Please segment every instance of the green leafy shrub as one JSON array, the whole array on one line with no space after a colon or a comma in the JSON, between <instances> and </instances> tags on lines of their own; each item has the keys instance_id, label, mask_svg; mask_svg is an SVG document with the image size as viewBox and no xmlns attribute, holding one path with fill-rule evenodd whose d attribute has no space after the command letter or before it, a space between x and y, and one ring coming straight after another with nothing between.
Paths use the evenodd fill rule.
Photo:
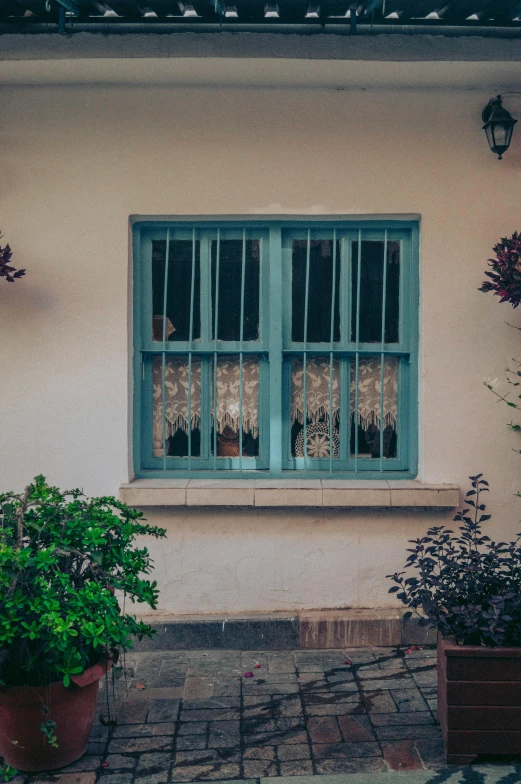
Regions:
<instances>
[{"instance_id":1,"label":"green leafy shrub","mask_svg":"<svg viewBox=\"0 0 521 784\"><path fill-rule=\"evenodd\" d=\"M131 647L133 637L152 636L150 626L121 610L115 591L123 592L126 601L145 603L155 609L158 597L157 582L142 578L151 571L151 560L147 549L135 546L136 537L146 534L157 538L165 536L165 531L141 521L142 514L111 497L86 498L80 490L65 491L49 486L43 476L37 476L22 494L0 493L0 685L40 685L62 679L65 686L69 685L71 677L108 658L117 658L117 652Z\"/></svg>"}]
</instances>

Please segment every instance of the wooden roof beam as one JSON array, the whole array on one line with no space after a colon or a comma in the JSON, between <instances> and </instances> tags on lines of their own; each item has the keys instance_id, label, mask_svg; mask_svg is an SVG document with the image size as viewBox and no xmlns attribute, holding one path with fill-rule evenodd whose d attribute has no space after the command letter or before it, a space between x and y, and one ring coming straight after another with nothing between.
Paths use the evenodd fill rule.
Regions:
<instances>
[{"instance_id":1,"label":"wooden roof beam","mask_svg":"<svg viewBox=\"0 0 521 784\"><path fill-rule=\"evenodd\" d=\"M0 19L7 21L10 17L22 18L28 10L24 8L21 4L15 2L15 0L4 0L0 5ZM32 12L29 11L29 15L30 13L32 16Z\"/></svg>"},{"instance_id":2,"label":"wooden roof beam","mask_svg":"<svg viewBox=\"0 0 521 784\"><path fill-rule=\"evenodd\" d=\"M368 0L364 13L365 16L368 16L377 10L382 8L384 0Z\"/></svg>"},{"instance_id":3,"label":"wooden roof beam","mask_svg":"<svg viewBox=\"0 0 521 784\"><path fill-rule=\"evenodd\" d=\"M131 21L142 21L143 15L138 5L132 0L103 0L118 16L129 19Z\"/></svg>"},{"instance_id":4,"label":"wooden roof beam","mask_svg":"<svg viewBox=\"0 0 521 784\"><path fill-rule=\"evenodd\" d=\"M36 16L38 16L41 18L47 16L45 9L45 3L43 3L39 0L14 0L17 6L21 8L25 11L29 11Z\"/></svg>"},{"instance_id":5,"label":"wooden roof beam","mask_svg":"<svg viewBox=\"0 0 521 784\"><path fill-rule=\"evenodd\" d=\"M75 15L79 15L79 8L73 0L55 0L56 3L67 11Z\"/></svg>"}]
</instances>

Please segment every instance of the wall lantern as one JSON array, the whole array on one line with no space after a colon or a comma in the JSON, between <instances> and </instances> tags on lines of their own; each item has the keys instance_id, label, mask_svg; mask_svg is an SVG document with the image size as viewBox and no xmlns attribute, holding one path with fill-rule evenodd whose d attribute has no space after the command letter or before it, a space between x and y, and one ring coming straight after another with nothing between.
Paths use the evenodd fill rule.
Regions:
<instances>
[{"instance_id":1,"label":"wall lantern","mask_svg":"<svg viewBox=\"0 0 521 784\"><path fill-rule=\"evenodd\" d=\"M501 96L499 95L495 98L491 99L482 112L482 119L484 123L483 129L485 130L490 148L498 157L501 161L503 153L508 149L510 144L514 126L518 120L513 119L509 112L502 107L502 103Z\"/></svg>"}]
</instances>

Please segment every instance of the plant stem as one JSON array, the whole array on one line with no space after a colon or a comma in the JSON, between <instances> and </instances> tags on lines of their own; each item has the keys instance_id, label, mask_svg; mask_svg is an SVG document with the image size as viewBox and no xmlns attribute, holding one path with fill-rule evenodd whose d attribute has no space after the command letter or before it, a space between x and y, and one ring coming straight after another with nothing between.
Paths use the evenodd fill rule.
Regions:
<instances>
[{"instance_id":1,"label":"plant stem","mask_svg":"<svg viewBox=\"0 0 521 784\"><path fill-rule=\"evenodd\" d=\"M21 549L23 542L24 518L25 514L27 510L30 493L30 486L27 486L21 498L21 503L20 507L16 510L17 528L17 540L16 549Z\"/></svg>"}]
</instances>

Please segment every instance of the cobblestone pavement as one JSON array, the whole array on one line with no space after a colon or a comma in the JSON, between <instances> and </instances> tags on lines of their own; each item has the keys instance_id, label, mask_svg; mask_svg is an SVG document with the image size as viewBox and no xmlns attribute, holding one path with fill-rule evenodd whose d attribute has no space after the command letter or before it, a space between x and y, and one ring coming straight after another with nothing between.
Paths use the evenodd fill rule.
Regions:
<instances>
[{"instance_id":1,"label":"cobblestone pavement","mask_svg":"<svg viewBox=\"0 0 521 784\"><path fill-rule=\"evenodd\" d=\"M456 770L445 765L440 730L436 722L436 668L435 649L427 648L406 653L403 649L298 650L293 652L185 651L140 653L127 657L126 666L133 669L133 677L109 684L100 696L98 715L86 756L60 773L59 784L165 784L205 780L258 779L262 777L385 772L439 770L442 783ZM521 766L509 764L508 783L521 781ZM108 690L110 715L105 701ZM50 780L45 773L38 780ZM103 726L110 719L111 726Z\"/></svg>"}]
</instances>

